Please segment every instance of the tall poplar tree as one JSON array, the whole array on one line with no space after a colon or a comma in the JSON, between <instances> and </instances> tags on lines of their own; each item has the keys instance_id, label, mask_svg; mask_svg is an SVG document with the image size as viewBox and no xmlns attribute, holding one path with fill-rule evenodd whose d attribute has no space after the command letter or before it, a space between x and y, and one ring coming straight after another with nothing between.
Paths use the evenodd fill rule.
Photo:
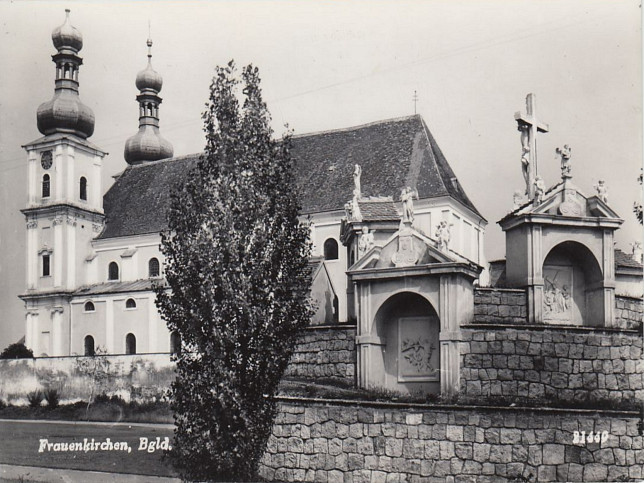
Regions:
<instances>
[{"instance_id":1,"label":"tall poplar tree","mask_svg":"<svg viewBox=\"0 0 644 483\"><path fill-rule=\"evenodd\" d=\"M170 330L181 335L183 350L176 356L177 376L171 391L176 428L170 459L183 477L191 480L242 481L255 479L277 410L274 395L294 349L297 333L310 321L311 309L308 300L310 284L308 229L298 221L299 206L295 188L290 133L275 141L270 125L270 116L262 99L258 69L252 66L243 68L240 82L233 61L225 67L218 67L210 88L210 101L203 116L207 141L205 152L181 188L173 194L168 218L169 230L162 235L162 251L166 258L164 269L167 287L157 289L157 305ZM243 104L238 100L237 87L242 84Z\"/></svg>"}]
</instances>

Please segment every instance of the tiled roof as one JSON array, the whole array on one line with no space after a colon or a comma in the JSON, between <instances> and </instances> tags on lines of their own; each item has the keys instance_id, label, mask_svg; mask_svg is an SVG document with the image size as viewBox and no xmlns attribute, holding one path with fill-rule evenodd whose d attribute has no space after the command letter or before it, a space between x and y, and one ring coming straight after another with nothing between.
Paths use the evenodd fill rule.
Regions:
<instances>
[{"instance_id":1,"label":"tiled roof","mask_svg":"<svg viewBox=\"0 0 644 483\"><path fill-rule=\"evenodd\" d=\"M478 212L463 190L420 115L378 122L357 127L297 136L293 138L292 156L295 160L296 182L300 190L303 214L343 209L345 203L352 197L354 164L358 164L362 167L361 186L363 196L393 196L397 201L404 186L416 188L420 198L451 196L480 216ZM167 226L165 216L170 198L170 190L196 164L199 154L128 167L105 195L104 204L107 225L98 238L108 238L162 231Z\"/></svg>"},{"instance_id":2,"label":"tiled roof","mask_svg":"<svg viewBox=\"0 0 644 483\"><path fill-rule=\"evenodd\" d=\"M152 289L152 280L148 279L123 282L109 282L91 285L76 290L73 294L75 296L92 295L129 292L142 291L148 291Z\"/></svg>"},{"instance_id":3,"label":"tiled roof","mask_svg":"<svg viewBox=\"0 0 644 483\"><path fill-rule=\"evenodd\" d=\"M634 268L642 270L643 266L639 263L630 255L626 253L619 249L615 249L614 255L615 263L616 268L624 267L625 268Z\"/></svg>"},{"instance_id":4,"label":"tiled roof","mask_svg":"<svg viewBox=\"0 0 644 483\"><path fill-rule=\"evenodd\" d=\"M364 221L400 221L400 215L396 207L395 203L391 200L376 201L372 200L361 200L359 203L360 212Z\"/></svg>"}]
</instances>

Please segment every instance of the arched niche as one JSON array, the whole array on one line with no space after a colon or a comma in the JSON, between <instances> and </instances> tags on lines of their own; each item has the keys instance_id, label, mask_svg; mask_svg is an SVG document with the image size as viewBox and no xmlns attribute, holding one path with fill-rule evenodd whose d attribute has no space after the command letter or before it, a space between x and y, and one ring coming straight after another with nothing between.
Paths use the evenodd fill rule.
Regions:
<instances>
[{"instance_id":1,"label":"arched niche","mask_svg":"<svg viewBox=\"0 0 644 483\"><path fill-rule=\"evenodd\" d=\"M542 269L544 283L543 308L543 322L548 323L595 326L604 325L604 277L598 260L588 247L576 241L565 241L554 246L545 256Z\"/></svg>"},{"instance_id":2,"label":"arched niche","mask_svg":"<svg viewBox=\"0 0 644 483\"><path fill-rule=\"evenodd\" d=\"M386 300L377 310L372 327L372 338L380 341L380 357L373 357L373 373L371 379L377 386L408 393L440 393L440 343L439 338L440 324L438 314L430 302L420 294L409 292L399 292Z\"/></svg>"}]
</instances>

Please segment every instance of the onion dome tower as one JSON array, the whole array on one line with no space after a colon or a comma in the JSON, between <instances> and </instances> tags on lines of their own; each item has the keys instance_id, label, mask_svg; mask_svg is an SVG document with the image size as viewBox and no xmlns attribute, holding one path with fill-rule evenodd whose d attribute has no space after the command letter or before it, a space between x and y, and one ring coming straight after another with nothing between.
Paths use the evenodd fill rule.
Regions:
<instances>
[{"instance_id":1,"label":"onion dome tower","mask_svg":"<svg viewBox=\"0 0 644 483\"><path fill-rule=\"evenodd\" d=\"M51 57L56 66L55 94L51 100L40 105L37 111L37 127L42 134L47 135L58 133L71 133L85 139L93 135L95 119L93 111L80 101L78 91L79 87L78 74L82 59L78 54L83 45L82 34L70 24L69 16L70 10L66 9L66 18L64 23L52 32L52 41L58 52Z\"/></svg>"},{"instance_id":2,"label":"onion dome tower","mask_svg":"<svg viewBox=\"0 0 644 483\"><path fill-rule=\"evenodd\" d=\"M173 157L173 148L171 144L159 134L159 106L162 100L158 95L162 87L163 81L161 76L152 68L151 61L152 56L151 49L153 40L147 39L148 51L148 64L146 68L138 73L135 84L141 93L136 98L139 103L139 131L125 142L124 156L126 161L131 165Z\"/></svg>"}]
</instances>

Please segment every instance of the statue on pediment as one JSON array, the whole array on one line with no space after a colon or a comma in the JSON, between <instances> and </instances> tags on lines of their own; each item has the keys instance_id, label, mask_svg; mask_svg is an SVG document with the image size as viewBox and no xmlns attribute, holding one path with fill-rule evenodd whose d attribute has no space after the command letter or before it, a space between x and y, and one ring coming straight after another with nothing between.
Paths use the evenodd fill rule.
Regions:
<instances>
[{"instance_id":1,"label":"statue on pediment","mask_svg":"<svg viewBox=\"0 0 644 483\"><path fill-rule=\"evenodd\" d=\"M632 251L632 258L639 263L642 264L644 260L644 252L642 248L642 244L639 240L635 242L631 243Z\"/></svg>"},{"instance_id":2,"label":"statue on pediment","mask_svg":"<svg viewBox=\"0 0 644 483\"><path fill-rule=\"evenodd\" d=\"M407 186L403 190L401 194L402 208L403 213L402 218L403 223L412 223L414 220L414 210L413 201L414 197L418 200L418 194L417 190L413 190L411 187Z\"/></svg>"},{"instance_id":3,"label":"statue on pediment","mask_svg":"<svg viewBox=\"0 0 644 483\"><path fill-rule=\"evenodd\" d=\"M534 200L536 204L540 204L543 200L546 190L545 182L541 176L537 176L534 182L535 192L535 196Z\"/></svg>"},{"instance_id":4,"label":"statue on pediment","mask_svg":"<svg viewBox=\"0 0 644 483\"><path fill-rule=\"evenodd\" d=\"M360 258L375 245L374 234L373 230L370 232L368 227L364 226L358 243L358 247Z\"/></svg>"},{"instance_id":5,"label":"statue on pediment","mask_svg":"<svg viewBox=\"0 0 644 483\"><path fill-rule=\"evenodd\" d=\"M447 252L449 249L449 243L451 239L451 230L452 224L448 224L447 221L441 221L438 226L435 235L438 244L438 248L442 251Z\"/></svg>"},{"instance_id":6,"label":"statue on pediment","mask_svg":"<svg viewBox=\"0 0 644 483\"><path fill-rule=\"evenodd\" d=\"M513 206L512 211L515 211L520 208L523 204L525 202L524 197L520 190L516 190L513 195Z\"/></svg>"},{"instance_id":7,"label":"statue on pediment","mask_svg":"<svg viewBox=\"0 0 644 483\"><path fill-rule=\"evenodd\" d=\"M602 200L604 203L608 203L607 188L603 179L600 179L596 185L594 185L594 187L597 193L598 198Z\"/></svg>"},{"instance_id":8,"label":"statue on pediment","mask_svg":"<svg viewBox=\"0 0 644 483\"><path fill-rule=\"evenodd\" d=\"M359 164L355 164L354 173L353 171L354 187L354 195L355 197L356 195L359 200L361 197L361 176L362 170Z\"/></svg>"},{"instance_id":9,"label":"statue on pediment","mask_svg":"<svg viewBox=\"0 0 644 483\"><path fill-rule=\"evenodd\" d=\"M557 148L556 152L561 158L561 173L562 179L572 178L571 169L571 164L570 160L571 156L571 149L567 144L562 148Z\"/></svg>"}]
</instances>

